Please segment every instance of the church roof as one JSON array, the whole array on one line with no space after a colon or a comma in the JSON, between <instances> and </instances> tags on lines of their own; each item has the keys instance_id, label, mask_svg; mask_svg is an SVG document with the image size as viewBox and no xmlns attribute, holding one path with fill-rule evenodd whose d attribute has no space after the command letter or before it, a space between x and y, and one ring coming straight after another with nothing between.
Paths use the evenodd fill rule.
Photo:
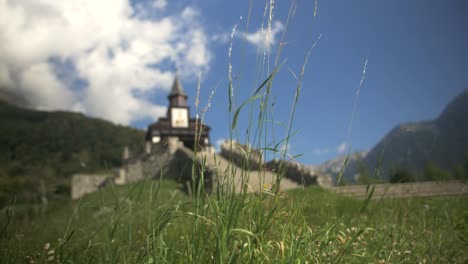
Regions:
<instances>
[{"instance_id":1,"label":"church roof","mask_svg":"<svg viewBox=\"0 0 468 264\"><path fill-rule=\"evenodd\" d=\"M177 95L187 96L181 84L177 75L176 74L174 81L170 94L169 94L170 96Z\"/></svg>"}]
</instances>

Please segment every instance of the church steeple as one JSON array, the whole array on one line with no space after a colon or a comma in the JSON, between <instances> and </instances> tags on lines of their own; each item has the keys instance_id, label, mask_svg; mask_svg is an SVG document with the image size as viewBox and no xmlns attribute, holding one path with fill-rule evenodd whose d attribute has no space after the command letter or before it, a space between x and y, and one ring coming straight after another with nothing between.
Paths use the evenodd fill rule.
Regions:
<instances>
[{"instance_id":1,"label":"church steeple","mask_svg":"<svg viewBox=\"0 0 468 264\"><path fill-rule=\"evenodd\" d=\"M177 74L176 74L173 85L171 90L170 95L181 95L186 96L186 94L179 80L179 78Z\"/></svg>"},{"instance_id":2,"label":"church steeple","mask_svg":"<svg viewBox=\"0 0 468 264\"><path fill-rule=\"evenodd\" d=\"M178 75L176 75L174 81L171 91L168 97L170 105L170 107L187 107L187 99L188 97L183 88L179 80Z\"/></svg>"},{"instance_id":3,"label":"church steeple","mask_svg":"<svg viewBox=\"0 0 468 264\"><path fill-rule=\"evenodd\" d=\"M146 139L149 145L158 143L173 138L178 138L178 140L182 141L186 147L193 149L196 143L202 146L210 146L209 141L209 135L210 127L198 121L194 118L190 118L190 108L187 102L188 96L182 86L177 73L176 73L172 87L168 96L169 104L166 117L162 118L155 123L149 125ZM148 152L151 152L150 147L148 147Z\"/></svg>"}]
</instances>

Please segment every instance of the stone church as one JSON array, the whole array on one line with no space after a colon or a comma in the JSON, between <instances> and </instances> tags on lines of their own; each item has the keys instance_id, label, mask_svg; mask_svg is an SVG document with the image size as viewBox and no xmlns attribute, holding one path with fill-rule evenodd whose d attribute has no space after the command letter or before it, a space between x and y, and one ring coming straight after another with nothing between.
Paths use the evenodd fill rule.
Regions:
<instances>
[{"instance_id":1,"label":"stone church","mask_svg":"<svg viewBox=\"0 0 468 264\"><path fill-rule=\"evenodd\" d=\"M146 137L146 146L147 152L150 152L150 147L154 144L166 141L171 138L176 138L183 143L183 145L189 149L194 149L196 141L199 145L198 146L205 149L210 147L210 141L209 137L210 127L204 124L199 123L196 119L190 117L190 109L187 102L188 97L183 88L179 80L178 76L176 76L169 95L168 96L169 104L166 117L161 118L156 122L148 126Z\"/></svg>"},{"instance_id":2,"label":"stone church","mask_svg":"<svg viewBox=\"0 0 468 264\"><path fill-rule=\"evenodd\" d=\"M72 199L77 199L88 193L96 191L110 184L123 184L161 178L176 180L184 191L190 195L192 188L203 181L203 188L208 192L218 189L240 192L247 187L250 192L262 191L272 187L278 177L276 173L281 167L286 168L285 175L280 184L280 190L292 189L311 184L331 185L331 177L323 177L311 170L290 161L272 161L264 163L262 151L229 140L222 143L220 147L220 153L215 153L214 149L210 143L210 127L196 119L190 117L190 109L187 102L188 97L181 84L178 77L176 76L168 98L169 104L166 116L149 125L145 137L145 152L132 154L126 149L123 153L123 167L115 169L113 173L107 174L76 174L72 176Z\"/></svg>"}]
</instances>

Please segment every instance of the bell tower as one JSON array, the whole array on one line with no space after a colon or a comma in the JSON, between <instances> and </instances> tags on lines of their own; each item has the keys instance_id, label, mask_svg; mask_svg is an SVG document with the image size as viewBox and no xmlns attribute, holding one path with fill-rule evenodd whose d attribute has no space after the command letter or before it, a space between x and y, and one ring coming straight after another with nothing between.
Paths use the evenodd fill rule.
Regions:
<instances>
[{"instance_id":1,"label":"bell tower","mask_svg":"<svg viewBox=\"0 0 468 264\"><path fill-rule=\"evenodd\" d=\"M171 91L168 97L169 101L169 104L167 116L169 117L171 126L173 128L189 128L189 108L187 102L188 97L183 89L181 84L177 75L176 75Z\"/></svg>"},{"instance_id":2,"label":"bell tower","mask_svg":"<svg viewBox=\"0 0 468 264\"><path fill-rule=\"evenodd\" d=\"M185 92L181 84L177 75L176 74L172 88L170 94L168 95L169 103L169 107L188 107L187 103L187 99L188 97Z\"/></svg>"},{"instance_id":3,"label":"bell tower","mask_svg":"<svg viewBox=\"0 0 468 264\"><path fill-rule=\"evenodd\" d=\"M168 96L169 105L168 105L166 117L162 117L156 122L149 125L146 136L146 152L151 153L151 144L156 144L177 138L177 140L182 141L185 146L191 149L197 144L203 148L207 148L211 147L209 137L210 127L194 118L190 118L190 109L188 105L188 97L182 86L178 76L176 75L171 90Z\"/></svg>"}]
</instances>

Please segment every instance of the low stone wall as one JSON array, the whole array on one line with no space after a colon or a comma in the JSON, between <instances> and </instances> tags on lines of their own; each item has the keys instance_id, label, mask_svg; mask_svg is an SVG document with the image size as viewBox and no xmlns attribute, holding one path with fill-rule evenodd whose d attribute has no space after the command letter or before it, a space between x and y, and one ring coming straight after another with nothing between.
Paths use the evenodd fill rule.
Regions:
<instances>
[{"instance_id":1,"label":"low stone wall","mask_svg":"<svg viewBox=\"0 0 468 264\"><path fill-rule=\"evenodd\" d=\"M102 174L76 174L72 176L71 191L71 198L75 200L80 198L86 194L94 192L105 185L108 179L110 179L110 175Z\"/></svg>"},{"instance_id":2,"label":"low stone wall","mask_svg":"<svg viewBox=\"0 0 468 264\"><path fill-rule=\"evenodd\" d=\"M389 198L423 197L444 196L449 196L468 195L468 186L467 182L461 181L439 181L435 182L402 183L394 184L380 184L370 185L368 189L366 185L362 185L342 186L329 188L331 191L345 195L359 198L363 198L367 196L366 190L370 191L374 186L374 191L372 199Z\"/></svg>"},{"instance_id":3,"label":"low stone wall","mask_svg":"<svg viewBox=\"0 0 468 264\"><path fill-rule=\"evenodd\" d=\"M152 145L149 153L145 153L128 160L120 170L120 173L116 179L115 184L123 184L135 182L145 179L159 178L161 174L168 175L166 165L173 157L175 152L181 147L183 147L183 143L177 140L177 138L170 138L157 144Z\"/></svg>"},{"instance_id":4,"label":"low stone wall","mask_svg":"<svg viewBox=\"0 0 468 264\"><path fill-rule=\"evenodd\" d=\"M267 164L263 163L261 152L235 142L225 141L221 148L221 156L211 152L201 152L196 156L194 152L186 147L176 138L170 138L163 142L153 145L150 151L133 158L126 157L124 166L116 170L115 175L74 175L72 181L72 199L77 199L88 193L96 191L107 183L111 181L115 184L125 184L139 181L145 179L153 179L162 176L180 182L190 195L193 182L192 172L195 167L195 177L197 184L203 175L205 190L209 192L216 186L221 186L225 183L239 187L235 190L239 192L246 183L253 191L261 190L276 183L277 175L280 169L284 167L285 177L281 183L280 190L286 190L296 188L303 185L317 184L321 186L327 186L332 184L332 177L316 173L308 167L303 167L293 162L272 161ZM225 182L226 172L230 175L230 183ZM247 166L250 170L244 170Z\"/></svg>"},{"instance_id":5,"label":"low stone wall","mask_svg":"<svg viewBox=\"0 0 468 264\"><path fill-rule=\"evenodd\" d=\"M172 157L168 163L166 167L166 175L171 175L173 178L175 180L183 185L183 189L185 189L189 195L192 193L193 180L192 171L194 168L195 176L195 181L198 183L201 179L203 174L204 187L206 191L210 192L212 187L213 177L213 168L206 164L204 162L200 157L196 157L193 151L183 146L181 146L173 153Z\"/></svg>"},{"instance_id":6,"label":"low stone wall","mask_svg":"<svg viewBox=\"0 0 468 264\"><path fill-rule=\"evenodd\" d=\"M153 145L149 153L145 153L141 155L131 158L127 155L125 155L124 167L116 169L115 173L109 175L99 174L77 174L72 176L71 189L71 199L78 199L87 193L95 192L100 188L104 186L111 181L115 184L126 184L136 182L145 179L150 179L159 178L162 173L166 178L168 174L173 179L185 184L186 181L191 181L192 166L194 158L194 155L192 151L184 147L182 142L178 141L177 138L171 138L158 144ZM211 180L211 175L208 182L205 182L206 186L210 186Z\"/></svg>"},{"instance_id":7,"label":"low stone wall","mask_svg":"<svg viewBox=\"0 0 468 264\"><path fill-rule=\"evenodd\" d=\"M230 161L236 165L241 168L246 168L249 170L257 170L261 169L262 165L264 164L261 151L253 148L249 146L241 144L233 140L226 140L221 143L220 148L220 155L226 159Z\"/></svg>"},{"instance_id":8,"label":"low stone wall","mask_svg":"<svg viewBox=\"0 0 468 264\"><path fill-rule=\"evenodd\" d=\"M273 160L266 164L267 169L276 173L284 173L285 177L299 184L304 184L304 186L312 185L317 184L321 186L332 186L333 182L331 176L323 174L320 174L305 166L302 166L298 163L289 161Z\"/></svg>"},{"instance_id":9,"label":"low stone wall","mask_svg":"<svg viewBox=\"0 0 468 264\"><path fill-rule=\"evenodd\" d=\"M250 170L244 170L222 156L215 153L206 153L198 153L198 158L199 162L205 164L205 169L207 169L208 174L204 173L212 176L208 178L212 181L210 185L213 191L214 190L225 192L234 192L238 193L245 190L248 192L255 192L269 190L277 183L277 175L274 173L264 169L260 171ZM283 178L280 183L279 190L284 191L301 187L301 185L286 178Z\"/></svg>"},{"instance_id":10,"label":"low stone wall","mask_svg":"<svg viewBox=\"0 0 468 264\"><path fill-rule=\"evenodd\" d=\"M137 160L127 165L125 169L126 169L126 182L128 183L132 182L136 182L142 179L143 177L143 169L142 162L139 160Z\"/></svg>"}]
</instances>

